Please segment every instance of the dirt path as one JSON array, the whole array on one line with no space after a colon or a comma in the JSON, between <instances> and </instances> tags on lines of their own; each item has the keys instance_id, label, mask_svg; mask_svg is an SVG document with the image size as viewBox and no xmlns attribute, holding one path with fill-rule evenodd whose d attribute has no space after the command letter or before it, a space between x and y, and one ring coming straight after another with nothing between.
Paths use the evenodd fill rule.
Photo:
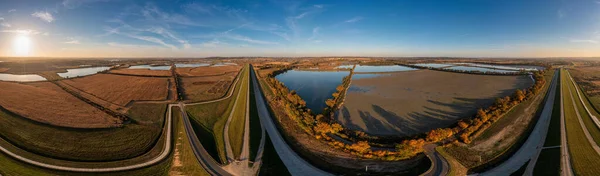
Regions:
<instances>
[{"instance_id":1,"label":"dirt path","mask_svg":"<svg viewBox=\"0 0 600 176\"><path fill-rule=\"evenodd\" d=\"M550 122L552 114L553 106L556 93L557 82L559 74L555 73L551 84L548 91L546 93L546 101L543 108L542 112L533 130L529 136L526 141L517 152L506 161L500 165L496 167L481 174L482 175L501 175L504 173L512 173L516 171L533 158L537 158L537 156L543 147ZM533 162L529 162L528 171L531 166L531 173L534 165L535 167L535 161Z\"/></svg>"}]
</instances>

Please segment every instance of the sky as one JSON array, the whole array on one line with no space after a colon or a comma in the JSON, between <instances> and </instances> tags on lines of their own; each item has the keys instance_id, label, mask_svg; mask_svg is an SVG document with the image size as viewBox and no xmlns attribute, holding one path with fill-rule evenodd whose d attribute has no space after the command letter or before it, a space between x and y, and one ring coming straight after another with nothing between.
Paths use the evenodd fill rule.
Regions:
<instances>
[{"instance_id":1,"label":"sky","mask_svg":"<svg viewBox=\"0 0 600 176\"><path fill-rule=\"evenodd\" d=\"M0 0L0 56L65 57L152 57L277 56L284 57L317 56L448 57L600 57L600 0L459 0L455 1L441 0L421 0L333 1L329 0L315 1L260 0L220 1L165 0L159 1L124 0Z\"/></svg>"}]
</instances>

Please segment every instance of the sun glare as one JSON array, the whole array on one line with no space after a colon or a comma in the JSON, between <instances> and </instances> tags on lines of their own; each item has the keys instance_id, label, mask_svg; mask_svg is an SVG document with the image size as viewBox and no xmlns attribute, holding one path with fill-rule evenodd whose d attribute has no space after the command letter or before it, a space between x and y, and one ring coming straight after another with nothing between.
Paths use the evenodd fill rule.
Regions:
<instances>
[{"instance_id":1,"label":"sun glare","mask_svg":"<svg viewBox=\"0 0 600 176\"><path fill-rule=\"evenodd\" d=\"M31 51L31 41L29 36L25 35L18 35L14 38L13 45L13 49L15 56L29 56Z\"/></svg>"}]
</instances>

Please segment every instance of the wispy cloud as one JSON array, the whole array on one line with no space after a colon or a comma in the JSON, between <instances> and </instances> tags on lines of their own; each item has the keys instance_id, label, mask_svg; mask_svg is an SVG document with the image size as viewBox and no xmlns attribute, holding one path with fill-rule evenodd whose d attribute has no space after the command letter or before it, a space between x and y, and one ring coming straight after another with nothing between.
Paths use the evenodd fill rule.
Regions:
<instances>
[{"instance_id":1,"label":"wispy cloud","mask_svg":"<svg viewBox=\"0 0 600 176\"><path fill-rule=\"evenodd\" d=\"M63 6L68 9L73 9L85 4L89 3L102 2L107 2L112 0L63 0L62 3Z\"/></svg>"},{"instance_id":2,"label":"wispy cloud","mask_svg":"<svg viewBox=\"0 0 600 176\"><path fill-rule=\"evenodd\" d=\"M240 41L246 42L254 44L270 45L274 45L278 44L277 42L273 42L269 41L259 40L253 39L249 37L240 35L239 34L227 33L227 34L223 36L228 39Z\"/></svg>"},{"instance_id":3,"label":"wispy cloud","mask_svg":"<svg viewBox=\"0 0 600 176\"><path fill-rule=\"evenodd\" d=\"M566 12L562 9L558 9L560 10L557 10L557 15L559 19L561 19L565 17L566 16Z\"/></svg>"},{"instance_id":4,"label":"wispy cloud","mask_svg":"<svg viewBox=\"0 0 600 176\"><path fill-rule=\"evenodd\" d=\"M123 32L118 29L119 28L113 28L107 27L104 29L107 33L106 34L100 36L106 36L114 34L117 34L136 39L161 45L172 49L176 49L178 48L174 45L166 43L164 40L152 36L148 36L142 35L137 32ZM131 29L139 31L143 31L144 30L133 28L129 26ZM185 45L188 46L190 45Z\"/></svg>"},{"instance_id":5,"label":"wispy cloud","mask_svg":"<svg viewBox=\"0 0 600 176\"><path fill-rule=\"evenodd\" d=\"M363 20L364 18L360 16L358 16L351 19L349 19L343 22L347 23L353 23Z\"/></svg>"},{"instance_id":6,"label":"wispy cloud","mask_svg":"<svg viewBox=\"0 0 600 176\"><path fill-rule=\"evenodd\" d=\"M8 13L16 12L16 9L11 9L7 11L9 12Z\"/></svg>"},{"instance_id":7,"label":"wispy cloud","mask_svg":"<svg viewBox=\"0 0 600 176\"><path fill-rule=\"evenodd\" d=\"M79 40L77 40L73 38L68 38L68 40L62 43L69 44L80 44Z\"/></svg>"},{"instance_id":8,"label":"wispy cloud","mask_svg":"<svg viewBox=\"0 0 600 176\"><path fill-rule=\"evenodd\" d=\"M39 18L49 23L53 22L55 20L52 14L46 11L38 11L31 14L34 18L35 17Z\"/></svg>"},{"instance_id":9,"label":"wispy cloud","mask_svg":"<svg viewBox=\"0 0 600 176\"><path fill-rule=\"evenodd\" d=\"M178 37L177 37L171 32L170 31L160 27L153 27L155 28L150 28L148 31L161 35L166 38L169 38L174 40L183 45L184 49L185 47L186 49L191 47L188 41L186 40L181 39Z\"/></svg>"},{"instance_id":10,"label":"wispy cloud","mask_svg":"<svg viewBox=\"0 0 600 176\"><path fill-rule=\"evenodd\" d=\"M570 39L569 41L572 43L586 43L597 44L600 43L596 40L586 39Z\"/></svg>"},{"instance_id":11,"label":"wispy cloud","mask_svg":"<svg viewBox=\"0 0 600 176\"><path fill-rule=\"evenodd\" d=\"M317 27L313 28L312 32L312 36L306 40L313 41L314 41L314 39L318 36L320 28L321 27Z\"/></svg>"},{"instance_id":12,"label":"wispy cloud","mask_svg":"<svg viewBox=\"0 0 600 176\"><path fill-rule=\"evenodd\" d=\"M10 24L5 22L1 22L0 25L0 26L8 28L12 26Z\"/></svg>"},{"instance_id":13,"label":"wispy cloud","mask_svg":"<svg viewBox=\"0 0 600 176\"><path fill-rule=\"evenodd\" d=\"M22 30L18 29L16 30L4 30L0 31L0 32L7 33L14 33L26 35L36 35L41 33L35 30Z\"/></svg>"}]
</instances>

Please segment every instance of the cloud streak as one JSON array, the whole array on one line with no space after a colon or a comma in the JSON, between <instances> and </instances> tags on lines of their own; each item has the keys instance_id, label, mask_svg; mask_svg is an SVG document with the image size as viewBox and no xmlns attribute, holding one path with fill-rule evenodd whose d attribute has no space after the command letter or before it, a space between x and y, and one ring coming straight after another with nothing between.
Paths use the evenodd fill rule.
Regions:
<instances>
[{"instance_id":1,"label":"cloud streak","mask_svg":"<svg viewBox=\"0 0 600 176\"><path fill-rule=\"evenodd\" d=\"M570 39L569 41L572 43L585 43L596 44L600 43L596 40L586 39L581 40L583 39Z\"/></svg>"},{"instance_id":2,"label":"cloud streak","mask_svg":"<svg viewBox=\"0 0 600 176\"><path fill-rule=\"evenodd\" d=\"M42 19L42 20L47 22L50 23L54 21L55 19L52 14L46 11L38 11L31 14L34 18L35 17Z\"/></svg>"},{"instance_id":3,"label":"cloud streak","mask_svg":"<svg viewBox=\"0 0 600 176\"><path fill-rule=\"evenodd\" d=\"M364 18L360 16L358 16L351 19L349 19L343 22L347 23L353 23L363 20Z\"/></svg>"}]
</instances>

